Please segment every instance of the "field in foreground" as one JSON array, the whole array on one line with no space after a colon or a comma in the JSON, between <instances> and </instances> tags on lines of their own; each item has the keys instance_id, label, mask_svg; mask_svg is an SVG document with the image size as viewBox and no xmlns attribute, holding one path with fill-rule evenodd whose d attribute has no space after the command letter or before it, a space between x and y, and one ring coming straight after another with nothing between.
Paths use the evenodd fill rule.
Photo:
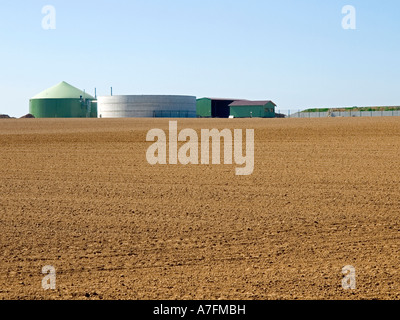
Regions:
<instances>
[{"instance_id":1,"label":"field in foreground","mask_svg":"<svg viewBox=\"0 0 400 320\"><path fill-rule=\"evenodd\" d=\"M217 120L178 120L179 128L255 129L255 170L252 176L235 177L234 166L150 166L146 160L146 133L153 128L168 129L168 120L136 119L100 120L0 120L0 299L324 299L398 299L400 295L400 156L400 118L336 118L330 119ZM53 265L57 273L56 291L42 290L42 266ZM356 268L357 290L342 289L342 268L349 264Z\"/></svg>"}]
</instances>

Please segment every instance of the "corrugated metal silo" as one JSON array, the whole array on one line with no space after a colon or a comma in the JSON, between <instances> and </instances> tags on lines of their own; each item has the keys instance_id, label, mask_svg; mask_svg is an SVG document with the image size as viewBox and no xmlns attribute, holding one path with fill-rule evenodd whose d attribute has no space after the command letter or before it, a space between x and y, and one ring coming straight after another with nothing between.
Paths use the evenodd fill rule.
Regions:
<instances>
[{"instance_id":1,"label":"corrugated metal silo","mask_svg":"<svg viewBox=\"0 0 400 320\"><path fill-rule=\"evenodd\" d=\"M196 97L192 96L154 95L128 95L126 96L106 96L98 97L98 117L101 118L180 118L196 118Z\"/></svg>"}]
</instances>

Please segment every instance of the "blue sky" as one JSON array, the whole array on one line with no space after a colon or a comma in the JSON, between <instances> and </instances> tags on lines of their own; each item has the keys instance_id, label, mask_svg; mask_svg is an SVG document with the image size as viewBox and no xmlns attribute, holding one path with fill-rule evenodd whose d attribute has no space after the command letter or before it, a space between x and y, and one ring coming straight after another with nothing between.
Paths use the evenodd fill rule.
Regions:
<instances>
[{"instance_id":1,"label":"blue sky","mask_svg":"<svg viewBox=\"0 0 400 320\"><path fill-rule=\"evenodd\" d=\"M116 1L66 0L1 0L0 5L0 91L2 98L0 112L14 116L21 116L29 112L29 98L63 80L93 95L96 86L98 95L108 95L112 85L114 94L177 94L262 100L269 99L274 101L282 111L303 109L311 107L400 105L400 0L328 0L142 0ZM357 30L342 29L342 7L350 4L356 8ZM56 30L42 29L42 7L52 5L56 10Z\"/></svg>"}]
</instances>

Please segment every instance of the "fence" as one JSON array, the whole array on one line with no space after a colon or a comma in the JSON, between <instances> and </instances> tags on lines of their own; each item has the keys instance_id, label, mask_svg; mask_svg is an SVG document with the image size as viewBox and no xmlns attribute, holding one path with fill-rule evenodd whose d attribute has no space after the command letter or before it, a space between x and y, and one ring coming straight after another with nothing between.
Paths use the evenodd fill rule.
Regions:
<instances>
[{"instance_id":1,"label":"fence","mask_svg":"<svg viewBox=\"0 0 400 320\"><path fill-rule=\"evenodd\" d=\"M196 118L196 111L185 111L183 110L179 111L161 110L156 110L158 111L153 111L153 117L156 118Z\"/></svg>"},{"instance_id":2,"label":"fence","mask_svg":"<svg viewBox=\"0 0 400 320\"><path fill-rule=\"evenodd\" d=\"M394 110L390 111L348 111L326 112L298 112L287 116L290 118L313 118L336 117L387 117L400 116L400 110Z\"/></svg>"}]
</instances>

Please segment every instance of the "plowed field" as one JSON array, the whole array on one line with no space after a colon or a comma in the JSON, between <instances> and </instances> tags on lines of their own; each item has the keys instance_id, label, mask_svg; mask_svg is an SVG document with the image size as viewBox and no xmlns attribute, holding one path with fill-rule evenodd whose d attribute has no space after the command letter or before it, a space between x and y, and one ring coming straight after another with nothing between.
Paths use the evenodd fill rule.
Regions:
<instances>
[{"instance_id":1,"label":"plowed field","mask_svg":"<svg viewBox=\"0 0 400 320\"><path fill-rule=\"evenodd\" d=\"M42 120L38 119L0 120L0 299L339 299L398 299L400 295L400 118L335 118L331 119L213 120L178 120L178 129L255 129L255 170L252 176L235 176L235 165L148 165L145 152L151 144L145 141L147 132L154 128L168 129L168 119L138 119ZM342 268L347 265L355 266L357 289L348 291L342 288ZM52 265L56 270L56 290L43 290L42 285L42 266Z\"/></svg>"}]
</instances>

